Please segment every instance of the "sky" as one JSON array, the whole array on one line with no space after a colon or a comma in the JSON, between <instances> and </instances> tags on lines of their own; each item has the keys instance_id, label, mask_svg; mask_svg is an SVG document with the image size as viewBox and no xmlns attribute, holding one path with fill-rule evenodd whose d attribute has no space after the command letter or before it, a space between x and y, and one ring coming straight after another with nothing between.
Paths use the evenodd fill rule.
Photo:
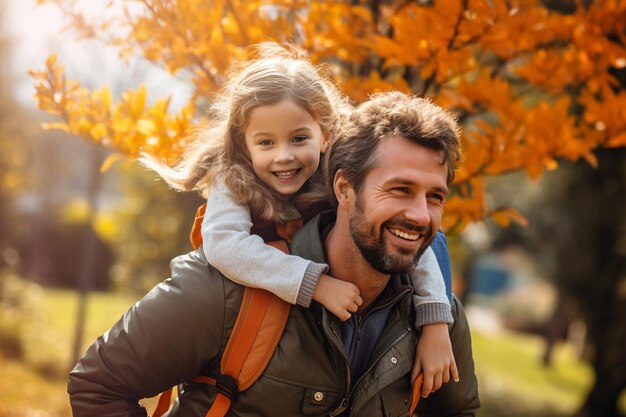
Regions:
<instances>
[{"instance_id":1,"label":"sky","mask_svg":"<svg viewBox=\"0 0 626 417\"><path fill-rule=\"evenodd\" d=\"M162 70L153 67L140 60L127 64L120 60L115 49L90 40L77 40L73 33L61 31L66 22L61 12L55 6L47 4L38 6L35 0L0 0L5 6L5 18L0 31L12 41L11 71L15 80L15 96L25 106L33 109L36 105L34 97L34 82L27 74L28 68L43 69L47 58L53 52L58 55L58 62L64 66L69 79L80 81L82 85L92 88L97 88L105 84L111 88L114 96L131 87L135 88L142 82L147 84L150 100L168 96L172 97L171 110L174 111L186 103L191 94L190 88L184 81L170 76ZM80 5L92 15L104 13L105 0L81 0Z\"/></svg>"}]
</instances>

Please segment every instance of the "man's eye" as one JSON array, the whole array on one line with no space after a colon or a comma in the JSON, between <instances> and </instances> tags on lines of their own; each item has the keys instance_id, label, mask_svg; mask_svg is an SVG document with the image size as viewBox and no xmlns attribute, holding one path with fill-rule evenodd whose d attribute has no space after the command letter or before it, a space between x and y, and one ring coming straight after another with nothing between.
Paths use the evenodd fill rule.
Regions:
<instances>
[{"instance_id":1,"label":"man's eye","mask_svg":"<svg viewBox=\"0 0 626 417\"><path fill-rule=\"evenodd\" d=\"M394 192L401 194L409 194L410 192L409 188L407 187L395 187L391 190Z\"/></svg>"},{"instance_id":2,"label":"man's eye","mask_svg":"<svg viewBox=\"0 0 626 417\"><path fill-rule=\"evenodd\" d=\"M433 194L429 197L433 200L434 200L439 203L443 203L445 201L445 197L443 195L439 194Z\"/></svg>"}]
</instances>

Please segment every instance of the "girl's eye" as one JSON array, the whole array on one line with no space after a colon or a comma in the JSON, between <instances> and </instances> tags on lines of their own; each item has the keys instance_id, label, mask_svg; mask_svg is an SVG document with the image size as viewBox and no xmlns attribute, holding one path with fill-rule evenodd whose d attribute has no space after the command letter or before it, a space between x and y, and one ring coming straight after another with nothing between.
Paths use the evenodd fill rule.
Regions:
<instances>
[{"instance_id":1,"label":"girl's eye","mask_svg":"<svg viewBox=\"0 0 626 417\"><path fill-rule=\"evenodd\" d=\"M299 136L295 136L292 140L292 142L297 143L303 142L307 140L308 138L307 136L301 135Z\"/></svg>"},{"instance_id":2,"label":"girl's eye","mask_svg":"<svg viewBox=\"0 0 626 417\"><path fill-rule=\"evenodd\" d=\"M258 144L258 145L263 146L270 146L272 145L272 141L268 139L257 142L259 143Z\"/></svg>"}]
</instances>

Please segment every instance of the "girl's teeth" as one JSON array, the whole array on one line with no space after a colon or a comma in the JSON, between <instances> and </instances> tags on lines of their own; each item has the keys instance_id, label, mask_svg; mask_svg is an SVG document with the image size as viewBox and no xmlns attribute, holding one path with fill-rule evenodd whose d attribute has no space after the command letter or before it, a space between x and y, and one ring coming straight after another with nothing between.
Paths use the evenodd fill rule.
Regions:
<instances>
[{"instance_id":1,"label":"girl's teeth","mask_svg":"<svg viewBox=\"0 0 626 417\"><path fill-rule=\"evenodd\" d=\"M419 234L411 234L395 229L390 229L392 228L388 229L395 235L401 237L405 239L414 241L418 239L419 238Z\"/></svg>"},{"instance_id":2,"label":"girl's teeth","mask_svg":"<svg viewBox=\"0 0 626 417\"><path fill-rule=\"evenodd\" d=\"M285 171L275 172L275 174L278 178L283 179L287 179L293 177L297 172L297 170L292 170L288 171Z\"/></svg>"}]
</instances>

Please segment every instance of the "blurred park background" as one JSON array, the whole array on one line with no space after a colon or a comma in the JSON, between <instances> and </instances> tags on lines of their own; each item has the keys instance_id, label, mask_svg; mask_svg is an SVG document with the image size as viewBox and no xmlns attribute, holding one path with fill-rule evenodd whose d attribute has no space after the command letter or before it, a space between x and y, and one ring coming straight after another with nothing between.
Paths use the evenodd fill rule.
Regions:
<instances>
[{"instance_id":1,"label":"blurred park background","mask_svg":"<svg viewBox=\"0 0 626 417\"><path fill-rule=\"evenodd\" d=\"M184 133L203 113L231 64L246 57L246 47L264 40L291 41L308 50L315 62L323 63L356 103L374 91L397 89L426 96L454 112L462 125L466 159L446 207L445 225L451 253L455 293L464 300L473 331L473 344L483 406L478 416L612 417L626 414L626 6L619 0L486 1L482 0L221 1L153 0L134 1L0 0L0 376L0 417L63 417L71 415L65 390L67 372L89 344L152 286L168 276L169 259L190 249L187 237L200 197L172 192L133 162L140 147L174 163L184 145Z\"/></svg>"}]
</instances>

